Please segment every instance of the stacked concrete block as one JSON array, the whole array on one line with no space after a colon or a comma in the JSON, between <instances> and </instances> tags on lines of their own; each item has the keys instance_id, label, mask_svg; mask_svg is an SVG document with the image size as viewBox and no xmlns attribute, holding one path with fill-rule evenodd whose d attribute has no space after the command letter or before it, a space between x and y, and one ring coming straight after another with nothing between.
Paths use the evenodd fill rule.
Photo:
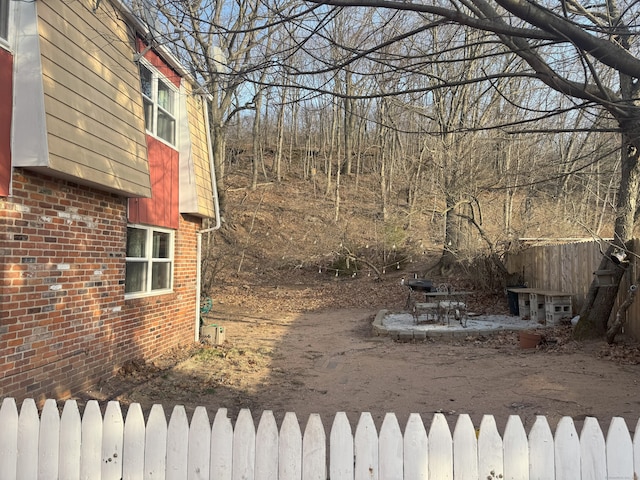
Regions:
<instances>
[{"instance_id":1,"label":"stacked concrete block","mask_svg":"<svg viewBox=\"0 0 640 480\"><path fill-rule=\"evenodd\" d=\"M532 292L529 294L530 308L530 317L532 321L540 323L545 323L546 316L545 301L545 297L538 293Z\"/></svg>"},{"instance_id":2,"label":"stacked concrete block","mask_svg":"<svg viewBox=\"0 0 640 480\"><path fill-rule=\"evenodd\" d=\"M544 295L545 315L545 323L548 325L555 325L560 324L561 320L564 319L571 318L572 314L572 300L571 295L563 294Z\"/></svg>"}]
</instances>

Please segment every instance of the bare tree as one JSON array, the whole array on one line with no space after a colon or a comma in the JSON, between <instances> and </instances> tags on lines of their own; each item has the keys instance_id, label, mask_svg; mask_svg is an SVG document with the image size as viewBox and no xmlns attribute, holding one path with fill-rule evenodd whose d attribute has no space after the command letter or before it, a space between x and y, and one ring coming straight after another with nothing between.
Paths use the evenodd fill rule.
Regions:
<instances>
[{"instance_id":1,"label":"bare tree","mask_svg":"<svg viewBox=\"0 0 640 480\"><path fill-rule=\"evenodd\" d=\"M621 138L621 165L614 226L614 241L601 263L601 269L613 268L608 256L614 248L626 249L632 236L637 212L640 177L640 60L632 46L637 28L638 4L634 2L619 3L614 0L608 0L599 4L583 4L575 0L550 5L534 0L451 0L448 4L404 2L393 0L322 0L330 5L344 7L373 7L386 10L390 16L398 12L413 12L417 21L395 35L398 42L444 23L453 23L487 33L486 41L493 45L493 55L515 54L527 64L526 72L516 74L534 79L548 88L547 92L554 92L572 100L576 109L597 107L614 121ZM594 280L582 311L577 335L603 335L613 307L618 287L599 287ZM515 76L510 73L493 72L476 78L456 78L440 79L441 85L466 84L472 81L493 81L504 76ZM373 56L387 44L371 44L357 52L353 52L354 57ZM618 268L615 274L618 285L624 271ZM386 58L388 68L397 68L392 59ZM435 42L433 46L436 51L440 46Z\"/></svg>"}]
</instances>

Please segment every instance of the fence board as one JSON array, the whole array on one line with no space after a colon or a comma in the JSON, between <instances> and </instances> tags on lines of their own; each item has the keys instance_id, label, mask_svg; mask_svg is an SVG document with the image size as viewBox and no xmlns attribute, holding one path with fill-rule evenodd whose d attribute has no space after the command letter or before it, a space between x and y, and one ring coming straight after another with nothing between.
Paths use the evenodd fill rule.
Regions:
<instances>
[{"instance_id":1,"label":"fence board","mask_svg":"<svg viewBox=\"0 0 640 480\"><path fill-rule=\"evenodd\" d=\"M495 419L492 415L484 415L481 421L478 439L478 458L479 456L478 467L481 479L494 479L503 478L504 474L503 447L502 440L498 432Z\"/></svg>"},{"instance_id":2,"label":"fence board","mask_svg":"<svg viewBox=\"0 0 640 480\"><path fill-rule=\"evenodd\" d=\"M26 399L22 404L20 411L18 422L17 453L17 473L16 475L18 479L30 479L37 478L38 468L39 419L37 408L33 399Z\"/></svg>"},{"instance_id":3,"label":"fence board","mask_svg":"<svg viewBox=\"0 0 640 480\"><path fill-rule=\"evenodd\" d=\"M190 424L188 440L188 458L187 462L188 480L209 480L210 456L211 427L206 409L199 405L195 410Z\"/></svg>"},{"instance_id":4,"label":"fence board","mask_svg":"<svg viewBox=\"0 0 640 480\"><path fill-rule=\"evenodd\" d=\"M538 415L529 433L528 439L529 445L529 466L530 480L553 480L555 477L555 462L554 458L555 452L553 435L545 416Z\"/></svg>"},{"instance_id":5,"label":"fence board","mask_svg":"<svg viewBox=\"0 0 640 480\"><path fill-rule=\"evenodd\" d=\"M633 449L632 441L626 423L622 417L614 417L611 422L608 430L606 442L607 478L611 480L634 480Z\"/></svg>"},{"instance_id":6,"label":"fence board","mask_svg":"<svg viewBox=\"0 0 640 480\"><path fill-rule=\"evenodd\" d=\"M125 419L124 428L123 453L122 466L123 464L123 480L142 480L144 476L145 446L145 429L144 418L141 407L139 403L133 403L129 405Z\"/></svg>"},{"instance_id":7,"label":"fence board","mask_svg":"<svg viewBox=\"0 0 640 480\"><path fill-rule=\"evenodd\" d=\"M232 480L232 475L233 429L231 421L228 417L226 408L219 408L215 416L212 428L210 471L211 478L218 480Z\"/></svg>"},{"instance_id":8,"label":"fence board","mask_svg":"<svg viewBox=\"0 0 640 480\"><path fill-rule=\"evenodd\" d=\"M184 480L188 474L188 451L189 429L187 415L184 406L180 405L175 405L169 421L167 433L166 473L165 480Z\"/></svg>"},{"instance_id":9,"label":"fence board","mask_svg":"<svg viewBox=\"0 0 640 480\"><path fill-rule=\"evenodd\" d=\"M354 441L350 424L345 412L338 412L334 418L330 434L329 469L329 477L333 480L353 480L354 476Z\"/></svg>"},{"instance_id":10,"label":"fence board","mask_svg":"<svg viewBox=\"0 0 640 480\"><path fill-rule=\"evenodd\" d=\"M232 480L254 480L255 452L255 428L249 409L241 409L237 419L233 436Z\"/></svg>"},{"instance_id":11,"label":"fence board","mask_svg":"<svg viewBox=\"0 0 640 480\"><path fill-rule=\"evenodd\" d=\"M122 476L123 438L124 424L121 410L119 402L114 401L110 401L107 405L103 421L102 460L102 480L120 480Z\"/></svg>"},{"instance_id":12,"label":"fence board","mask_svg":"<svg viewBox=\"0 0 640 480\"><path fill-rule=\"evenodd\" d=\"M427 433L422 420L419 414L411 413L407 421L403 441L403 449L404 461L405 479L410 480L428 480L428 440Z\"/></svg>"},{"instance_id":13,"label":"fence board","mask_svg":"<svg viewBox=\"0 0 640 480\"><path fill-rule=\"evenodd\" d=\"M326 434L319 414L310 414L303 436L302 463L302 480L326 480Z\"/></svg>"},{"instance_id":14,"label":"fence board","mask_svg":"<svg viewBox=\"0 0 640 480\"><path fill-rule=\"evenodd\" d=\"M78 480L80 476L81 440L81 419L76 400L69 400L65 402L60 421L59 478L67 480Z\"/></svg>"},{"instance_id":15,"label":"fence board","mask_svg":"<svg viewBox=\"0 0 640 480\"><path fill-rule=\"evenodd\" d=\"M634 470L634 479L640 478L640 418L636 424L635 431L633 439L633 448Z\"/></svg>"},{"instance_id":16,"label":"fence board","mask_svg":"<svg viewBox=\"0 0 640 480\"><path fill-rule=\"evenodd\" d=\"M0 436L0 465L4 466L0 470L0 480L16 479L16 461L18 449L18 430L19 417L16 404L15 399L11 398L4 398L0 407L0 432L3 432Z\"/></svg>"},{"instance_id":17,"label":"fence board","mask_svg":"<svg viewBox=\"0 0 640 480\"><path fill-rule=\"evenodd\" d=\"M429 431L428 438L429 480L451 480L453 477L453 454L452 437L445 416L440 413L436 413L433 418Z\"/></svg>"},{"instance_id":18,"label":"fence board","mask_svg":"<svg viewBox=\"0 0 640 480\"><path fill-rule=\"evenodd\" d=\"M81 425L81 433L82 439L81 446L80 475L81 479L101 479L101 473L102 444L103 426L101 412L98 403L94 400L90 400L86 405L83 413Z\"/></svg>"},{"instance_id":19,"label":"fence board","mask_svg":"<svg viewBox=\"0 0 640 480\"><path fill-rule=\"evenodd\" d=\"M574 480L580 476L581 466L581 455L580 444L573 420L569 417L563 417L558 423L554 440L555 453L554 453L556 472L556 480Z\"/></svg>"},{"instance_id":20,"label":"fence board","mask_svg":"<svg viewBox=\"0 0 640 480\"><path fill-rule=\"evenodd\" d=\"M380 480L403 480L403 442L402 433L396 415L392 413L387 413L384 418L379 437L379 451L378 455L379 459L379 476Z\"/></svg>"},{"instance_id":21,"label":"fence board","mask_svg":"<svg viewBox=\"0 0 640 480\"><path fill-rule=\"evenodd\" d=\"M525 430L520 417L512 414L508 419L505 429L503 441L503 454L504 476L505 480L529 480L529 455L528 442Z\"/></svg>"},{"instance_id":22,"label":"fence board","mask_svg":"<svg viewBox=\"0 0 640 480\"><path fill-rule=\"evenodd\" d=\"M163 407L157 404L152 406L146 425L144 465L144 479L147 480L165 479L166 466L167 444L168 427Z\"/></svg>"},{"instance_id":23,"label":"fence board","mask_svg":"<svg viewBox=\"0 0 640 480\"><path fill-rule=\"evenodd\" d=\"M279 442L278 429L273 412L269 410L265 410L262 414L257 430L256 437L256 445L255 476L256 480L266 480L278 478L279 458Z\"/></svg>"},{"instance_id":24,"label":"fence board","mask_svg":"<svg viewBox=\"0 0 640 480\"><path fill-rule=\"evenodd\" d=\"M587 417L584 422L580 437L581 471L582 480L597 480L606 478L607 462L605 452L605 440L601 429L596 419L592 417Z\"/></svg>"},{"instance_id":25,"label":"fence board","mask_svg":"<svg viewBox=\"0 0 640 480\"><path fill-rule=\"evenodd\" d=\"M279 478L286 480L300 480L302 469L302 435L296 414L288 411L285 415L280 431L279 450L280 463L279 468Z\"/></svg>"},{"instance_id":26,"label":"fence board","mask_svg":"<svg viewBox=\"0 0 640 480\"><path fill-rule=\"evenodd\" d=\"M58 469L59 452L60 444L60 419L56 401L52 399L47 399L40 417L40 423L38 443L38 480L56 480L59 474Z\"/></svg>"},{"instance_id":27,"label":"fence board","mask_svg":"<svg viewBox=\"0 0 640 480\"><path fill-rule=\"evenodd\" d=\"M18 435L18 412L15 400L12 398L4 398L0 407L0 464L3 468L0 468L0 480L12 480L16 478L16 466Z\"/></svg>"},{"instance_id":28,"label":"fence board","mask_svg":"<svg viewBox=\"0 0 640 480\"><path fill-rule=\"evenodd\" d=\"M453 444L454 478L457 480L474 480L478 479L478 452L476 432L470 417L467 413L459 416L454 429L453 438Z\"/></svg>"},{"instance_id":29,"label":"fence board","mask_svg":"<svg viewBox=\"0 0 640 480\"><path fill-rule=\"evenodd\" d=\"M354 480L378 480L379 476L378 465L378 438L376 428L371 415L369 412L363 412L360 416L356 429L354 440L355 454L355 463Z\"/></svg>"}]
</instances>

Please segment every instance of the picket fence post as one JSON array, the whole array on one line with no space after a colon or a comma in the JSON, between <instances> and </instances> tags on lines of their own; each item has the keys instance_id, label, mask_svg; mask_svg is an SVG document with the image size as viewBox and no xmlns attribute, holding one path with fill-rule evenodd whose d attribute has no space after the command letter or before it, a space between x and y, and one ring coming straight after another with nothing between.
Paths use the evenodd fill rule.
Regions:
<instances>
[{"instance_id":1,"label":"picket fence post","mask_svg":"<svg viewBox=\"0 0 640 480\"><path fill-rule=\"evenodd\" d=\"M478 447L477 443L476 432L470 417L468 414L463 414L458 417L453 435L453 469L455 480L473 480L478 479Z\"/></svg>"},{"instance_id":2,"label":"picket fence post","mask_svg":"<svg viewBox=\"0 0 640 480\"><path fill-rule=\"evenodd\" d=\"M68 400L64 406L60 421L59 479L80 480L81 443L82 438L81 421L81 417L76 400Z\"/></svg>"},{"instance_id":3,"label":"picket fence post","mask_svg":"<svg viewBox=\"0 0 640 480\"><path fill-rule=\"evenodd\" d=\"M302 460L302 480L325 480L327 477L326 460L326 437L323 425L319 414L311 414L306 425L303 437Z\"/></svg>"},{"instance_id":4,"label":"picket fence post","mask_svg":"<svg viewBox=\"0 0 640 480\"><path fill-rule=\"evenodd\" d=\"M453 480L453 455L452 436L445 417L442 413L436 413L433 418L429 431L428 437L429 479L433 480L437 479L446 480Z\"/></svg>"},{"instance_id":5,"label":"picket fence post","mask_svg":"<svg viewBox=\"0 0 640 480\"><path fill-rule=\"evenodd\" d=\"M233 427L231 421L228 417L227 408L219 408L214 418L212 429L211 452L210 468L211 478L219 480L232 480L233 437Z\"/></svg>"},{"instance_id":6,"label":"picket fence post","mask_svg":"<svg viewBox=\"0 0 640 480\"><path fill-rule=\"evenodd\" d=\"M103 426L102 415L97 401L91 400L86 404L81 423L81 447L80 470L80 477L82 480L95 478L97 479L101 478L101 468L102 446Z\"/></svg>"},{"instance_id":7,"label":"picket fence post","mask_svg":"<svg viewBox=\"0 0 640 480\"><path fill-rule=\"evenodd\" d=\"M427 433L421 418L417 413L411 413L407 421L403 441L403 457L405 473L405 479L418 480L428 480L428 440Z\"/></svg>"},{"instance_id":8,"label":"picket fence post","mask_svg":"<svg viewBox=\"0 0 640 480\"><path fill-rule=\"evenodd\" d=\"M0 406L0 480L62 479L187 480L359 480L636 480L640 469L640 419L633 438L623 417L612 417L605 437L596 418L586 417L579 435L571 417L560 418L554 435L545 416L538 416L527 435L520 416L510 416L501 437L494 416L484 415L477 430L467 414L458 415L452 435L445 414L434 413L428 433L420 414L410 414L403 432L394 413L386 413L378 433L372 415L366 411L359 416L354 434L346 414L340 411L334 417L328 440L320 415L310 414L303 431L295 413L286 412L279 429L273 411L263 411L257 429L249 409L240 410L234 427L225 408L218 409L212 423L205 407L196 407L190 420L183 405L174 407L168 423L162 405L155 405L150 409L146 423L141 406L135 403L129 405L124 420L119 402L108 402L103 415L97 401L88 401L81 415L76 400L66 401L61 414L55 400L45 400L41 413L32 399L24 400L19 410L14 399L5 397Z\"/></svg>"},{"instance_id":9,"label":"picket fence post","mask_svg":"<svg viewBox=\"0 0 640 480\"><path fill-rule=\"evenodd\" d=\"M352 431L350 424L345 412L338 412L334 418L331 430L329 442L330 449L329 476L332 480L354 480L354 445Z\"/></svg>"},{"instance_id":10,"label":"picket fence post","mask_svg":"<svg viewBox=\"0 0 640 480\"><path fill-rule=\"evenodd\" d=\"M164 411L162 405L155 404L151 409L147 421L144 448L144 461L143 480L150 480L158 478L165 480L166 464L167 440L168 429Z\"/></svg>"},{"instance_id":11,"label":"picket fence post","mask_svg":"<svg viewBox=\"0 0 640 480\"><path fill-rule=\"evenodd\" d=\"M546 417L538 415L529 433L528 439L529 455L529 464L530 480L553 480L555 477L555 457L554 440L548 423Z\"/></svg>"},{"instance_id":12,"label":"picket fence post","mask_svg":"<svg viewBox=\"0 0 640 480\"><path fill-rule=\"evenodd\" d=\"M278 427L272 411L263 411L258 427L256 435L256 462L255 466L256 470L256 480L266 480L272 478L278 478L279 444Z\"/></svg>"},{"instance_id":13,"label":"picket fence post","mask_svg":"<svg viewBox=\"0 0 640 480\"><path fill-rule=\"evenodd\" d=\"M0 409L0 465L3 465L0 469L0 480L12 480L17 478L17 463L18 441L19 418L16 403L13 398L5 398L2 402Z\"/></svg>"},{"instance_id":14,"label":"picket fence post","mask_svg":"<svg viewBox=\"0 0 640 480\"><path fill-rule=\"evenodd\" d=\"M129 406L125 420L124 425L123 456L123 480L142 480L144 475L145 449L145 431L144 418L141 406L135 402Z\"/></svg>"},{"instance_id":15,"label":"picket fence post","mask_svg":"<svg viewBox=\"0 0 640 480\"><path fill-rule=\"evenodd\" d=\"M376 428L372 417L369 412L363 412L360 416L356 429L354 440L354 452L355 456L354 475L354 480L378 480L379 476L378 469L378 437Z\"/></svg>"}]
</instances>

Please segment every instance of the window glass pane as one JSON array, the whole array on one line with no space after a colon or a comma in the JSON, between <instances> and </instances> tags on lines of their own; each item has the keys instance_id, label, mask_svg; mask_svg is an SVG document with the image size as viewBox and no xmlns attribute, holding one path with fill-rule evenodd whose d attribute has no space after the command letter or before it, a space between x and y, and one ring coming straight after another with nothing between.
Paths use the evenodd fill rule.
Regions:
<instances>
[{"instance_id":1,"label":"window glass pane","mask_svg":"<svg viewBox=\"0 0 640 480\"><path fill-rule=\"evenodd\" d=\"M7 40L8 38L8 28L9 6L9 0L0 0L0 38Z\"/></svg>"},{"instance_id":2,"label":"window glass pane","mask_svg":"<svg viewBox=\"0 0 640 480\"><path fill-rule=\"evenodd\" d=\"M127 262L125 272L125 293L145 292L146 284L146 274L148 266L148 262Z\"/></svg>"},{"instance_id":3,"label":"window glass pane","mask_svg":"<svg viewBox=\"0 0 640 480\"><path fill-rule=\"evenodd\" d=\"M145 120L145 127L147 131L153 132L153 103L143 97L144 110Z\"/></svg>"},{"instance_id":4,"label":"window glass pane","mask_svg":"<svg viewBox=\"0 0 640 480\"><path fill-rule=\"evenodd\" d=\"M171 114L174 114L174 92L165 82L158 80L158 105L165 110Z\"/></svg>"},{"instance_id":5,"label":"window glass pane","mask_svg":"<svg viewBox=\"0 0 640 480\"><path fill-rule=\"evenodd\" d=\"M146 250L145 246L146 242L146 231L142 229L127 227L127 240L126 257L146 257Z\"/></svg>"},{"instance_id":6,"label":"window glass pane","mask_svg":"<svg viewBox=\"0 0 640 480\"><path fill-rule=\"evenodd\" d=\"M158 109L157 128L157 136L163 139L172 145L175 144L175 120L167 114L159 110Z\"/></svg>"},{"instance_id":7,"label":"window glass pane","mask_svg":"<svg viewBox=\"0 0 640 480\"><path fill-rule=\"evenodd\" d=\"M141 86L143 95L148 96L146 97L152 98L152 85L153 79L152 72L142 64L140 64L140 70Z\"/></svg>"},{"instance_id":8,"label":"window glass pane","mask_svg":"<svg viewBox=\"0 0 640 480\"><path fill-rule=\"evenodd\" d=\"M164 289L168 289L170 286L170 281L171 263L167 262L158 262L152 264L152 290Z\"/></svg>"},{"instance_id":9,"label":"window glass pane","mask_svg":"<svg viewBox=\"0 0 640 480\"><path fill-rule=\"evenodd\" d=\"M170 234L161 232L153 231L153 258L169 258L170 250Z\"/></svg>"}]
</instances>

